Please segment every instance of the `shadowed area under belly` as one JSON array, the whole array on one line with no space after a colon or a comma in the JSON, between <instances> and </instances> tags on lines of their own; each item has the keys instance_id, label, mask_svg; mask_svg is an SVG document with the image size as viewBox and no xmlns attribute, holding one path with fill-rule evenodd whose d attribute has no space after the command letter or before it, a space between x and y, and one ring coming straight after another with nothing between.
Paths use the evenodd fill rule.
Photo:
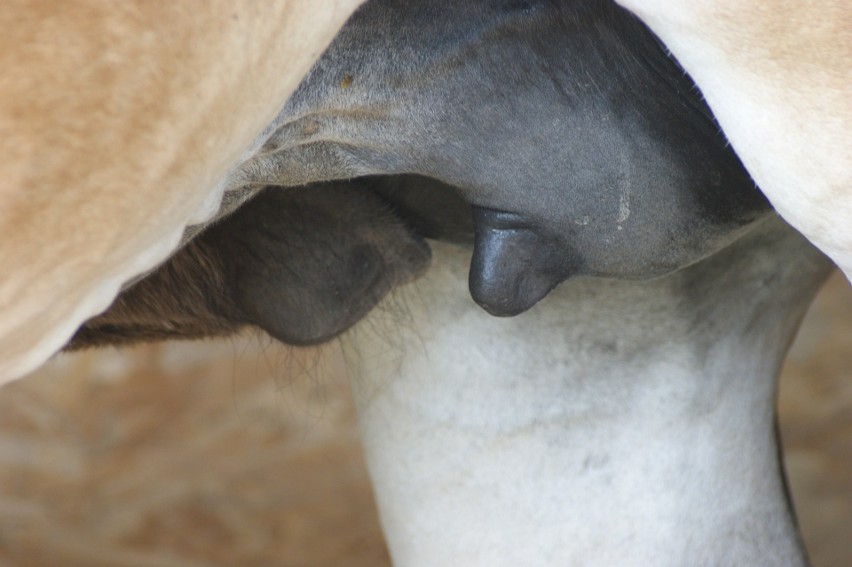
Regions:
<instances>
[{"instance_id":1,"label":"shadowed area under belly","mask_svg":"<svg viewBox=\"0 0 852 567\"><path fill-rule=\"evenodd\" d=\"M130 342L229 335L244 325L256 325L285 343L303 345L328 341L356 323L396 286L414 278L428 266L430 251L423 238L407 227L369 187L366 182L342 183L299 189L268 188L250 202L200 235L155 271L122 293L106 312L86 322L69 344L70 349Z\"/></svg>"},{"instance_id":2,"label":"shadowed area under belly","mask_svg":"<svg viewBox=\"0 0 852 567\"><path fill-rule=\"evenodd\" d=\"M369 175L418 174L455 187L466 202L476 207L477 258L471 278L473 297L493 314L511 315L524 311L566 278L584 275L637 279L657 277L686 266L731 243L770 209L721 135L690 79L667 55L654 36L631 15L610 1L457 2L372 0L357 11L263 135L259 151L233 172L231 186L266 184L289 186Z\"/></svg>"},{"instance_id":3,"label":"shadowed area under belly","mask_svg":"<svg viewBox=\"0 0 852 567\"><path fill-rule=\"evenodd\" d=\"M436 0L395 2L374 0L356 13L256 144L258 151L235 170L226 192L238 202L263 182L283 187L315 182L300 192L301 206L310 207L313 191L339 227L336 239L322 238L325 220L318 218L297 225L284 209L279 220L262 205L246 205L198 239L222 241L210 248L217 261L191 259L197 281L206 269L263 274L249 285L228 279L204 331L187 329L195 335L218 334L240 322L258 324L284 340L300 344L332 337L360 318L392 284L418 273L412 254L397 254L393 247L413 238L412 231L431 237L472 242L475 250L469 280L472 297L492 315L515 315L530 308L564 280L578 275L648 280L691 264L730 244L768 213L768 206L726 144L690 82L642 25L611 2L600 0L582 4L568 2L492 3L480 1L447 5ZM276 239L281 252L253 227L264 219L289 236ZM387 252L390 257L369 275L356 269ZM324 294L315 286L330 274L337 283ZM156 284L142 282L129 294L154 293ZM170 263L173 268L192 255L193 246ZM336 204L319 194L325 189L336 192ZM396 208L401 218L388 218L387 203ZM354 244L371 239L372 254ZM171 301L173 313L188 310L178 301ZM241 250L229 246L245 231ZM318 235L295 238L299 231ZM348 181L371 173L369 179Z\"/></svg>"}]
</instances>

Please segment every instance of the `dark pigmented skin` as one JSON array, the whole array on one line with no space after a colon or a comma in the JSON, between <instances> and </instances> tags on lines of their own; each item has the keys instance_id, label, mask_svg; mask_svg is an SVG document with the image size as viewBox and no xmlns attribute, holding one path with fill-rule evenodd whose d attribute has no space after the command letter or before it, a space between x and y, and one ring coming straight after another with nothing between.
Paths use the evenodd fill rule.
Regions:
<instances>
[{"instance_id":1,"label":"dark pigmented skin","mask_svg":"<svg viewBox=\"0 0 852 567\"><path fill-rule=\"evenodd\" d=\"M510 316L527 310L540 300L558 284L579 271L579 266L573 265L562 240L537 226L529 224L524 217L520 215L476 207L474 211L475 233L475 246L470 268L469 285L471 294L489 313L499 316Z\"/></svg>"},{"instance_id":2,"label":"dark pigmented skin","mask_svg":"<svg viewBox=\"0 0 852 567\"><path fill-rule=\"evenodd\" d=\"M689 78L665 53L650 31L611 1L509 0L450 2L443 0L374 0L366 3L350 20L268 130L263 150L234 173L233 184L272 183L286 186L366 175L416 173L456 186L466 201L480 208L471 290L475 299L493 314L509 315L524 311L564 278L581 275L637 279L658 277L690 264L729 244L770 209L721 135Z\"/></svg>"},{"instance_id":3,"label":"dark pigmented skin","mask_svg":"<svg viewBox=\"0 0 852 567\"><path fill-rule=\"evenodd\" d=\"M108 312L86 324L71 347L129 340L226 334L242 324L255 324L288 343L311 344L337 335L364 315L393 285L417 275L429 256L424 244L386 210L389 202L418 234L474 245L469 285L474 299L494 315L514 315L529 308L565 279L576 276L652 279L691 264L732 243L770 209L723 138L692 84L645 27L611 1L519 0L370 0L351 19L267 131L260 152L237 168L228 185L231 189L266 185L312 187L268 193L209 230L155 273L124 293ZM351 184L338 180L374 176Z\"/></svg>"},{"instance_id":4,"label":"dark pigmented skin","mask_svg":"<svg viewBox=\"0 0 852 567\"><path fill-rule=\"evenodd\" d=\"M424 240L404 226L388 205L368 189L366 181L289 190L269 189L188 244L160 268L124 292L106 312L84 324L66 349L150 340L228 335L245 325L256 325L284 343L296 345L318 344L339 335L369 312L393 287L416 277L429 264L430 252Z\"/></svg>"}]
</instances>

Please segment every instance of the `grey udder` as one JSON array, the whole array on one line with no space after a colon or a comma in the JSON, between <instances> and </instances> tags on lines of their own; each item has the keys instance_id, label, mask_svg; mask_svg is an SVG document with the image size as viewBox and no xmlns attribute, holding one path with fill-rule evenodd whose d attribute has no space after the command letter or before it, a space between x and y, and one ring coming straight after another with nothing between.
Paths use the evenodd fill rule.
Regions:
<instances>
[{"instance_id":1,"label":"grey udder","mask_svg":"<svg viewBox=\"0 0 852 567\"><path fill-rule=\"evenodd\" d=\"M645 27L610 0L525 2L474 1L448 3L442 0L371 0L356 13L303 82L268 132L266 147L242 168L240 181L290 185L364 175L419 174L455 187L467 202L478 207L474 261L470 278L473 297L491 313L508 315L525 310L568 276L589 276L640 279L657 277L691 264L732 242L771 209L723 138L694 85ZM507 218L524 229L504 225Z\"/></svg>"},{"instance_id":2,"label":"grey udder","mask_svg":"<svg viewBox=\"0 0 852 567\"><path fill-rule=\"evenodd\" d=\"M370 0L354 15L257 143L258 151L233 171L228 189L273 185L292 187L322 181L302 189L269 190L200 236L156 272L126 291L109 311L84 325L71 347L144 338L224 334L243 324L256 324L288 343L319 343L351 326L396 284L416 276L428 262L428 249L411 227L425 235L474 244L469 286L475 300L491 313L511 316L529 308L566 278L580 275L646 279L678 270L728 245L770 210L720 133L695 87L647 29L611 1L531 0L527 2L419 0ZM368 175L380 177L351 183L339 180ZM462 199L449 198L447 186L454 187Z\"/></svg>"}]
</instances>

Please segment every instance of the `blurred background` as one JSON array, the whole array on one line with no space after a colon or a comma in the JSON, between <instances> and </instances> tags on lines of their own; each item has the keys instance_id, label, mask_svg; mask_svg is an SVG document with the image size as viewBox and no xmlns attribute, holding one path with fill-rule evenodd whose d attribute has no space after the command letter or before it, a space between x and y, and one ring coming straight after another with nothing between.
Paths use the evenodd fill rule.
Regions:
<instances>
[{"instance_id":1,"label":"blurred background","mask_svg":"<svg viewBox=\"0 0 852 567\"><path fill-rule=\"evenodd\" d=\"M286 349L259 335L212 342L177 343L59 356L38 373L0 389L0 565L38 567L389 566L360 450L346 372L336 344L318 349ZM852 566L852 289L836 274L810 311L785 367L779 401L787 467L802 531L816 567Z\"/></svg>"}]
</instances>

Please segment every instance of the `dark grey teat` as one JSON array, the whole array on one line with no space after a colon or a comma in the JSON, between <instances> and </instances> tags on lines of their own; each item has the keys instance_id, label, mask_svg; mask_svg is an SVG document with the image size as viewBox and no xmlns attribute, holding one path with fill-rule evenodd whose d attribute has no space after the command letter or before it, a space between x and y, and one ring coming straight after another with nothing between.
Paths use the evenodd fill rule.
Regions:
<instances>
[{"instance_id":1,"label":"dark grey teat","mask_svg":"<svg viewBox=\"0 0 852 567\"><path fill-rule=\"evenodd\" d=\"M560 241L516 214L473 206L475 232L475 247L469 274L469 287L473 299L488 312L496 316L514 316L528 310L565 279L569 273L569 255Z\"/></svg>"}]
</instances>

